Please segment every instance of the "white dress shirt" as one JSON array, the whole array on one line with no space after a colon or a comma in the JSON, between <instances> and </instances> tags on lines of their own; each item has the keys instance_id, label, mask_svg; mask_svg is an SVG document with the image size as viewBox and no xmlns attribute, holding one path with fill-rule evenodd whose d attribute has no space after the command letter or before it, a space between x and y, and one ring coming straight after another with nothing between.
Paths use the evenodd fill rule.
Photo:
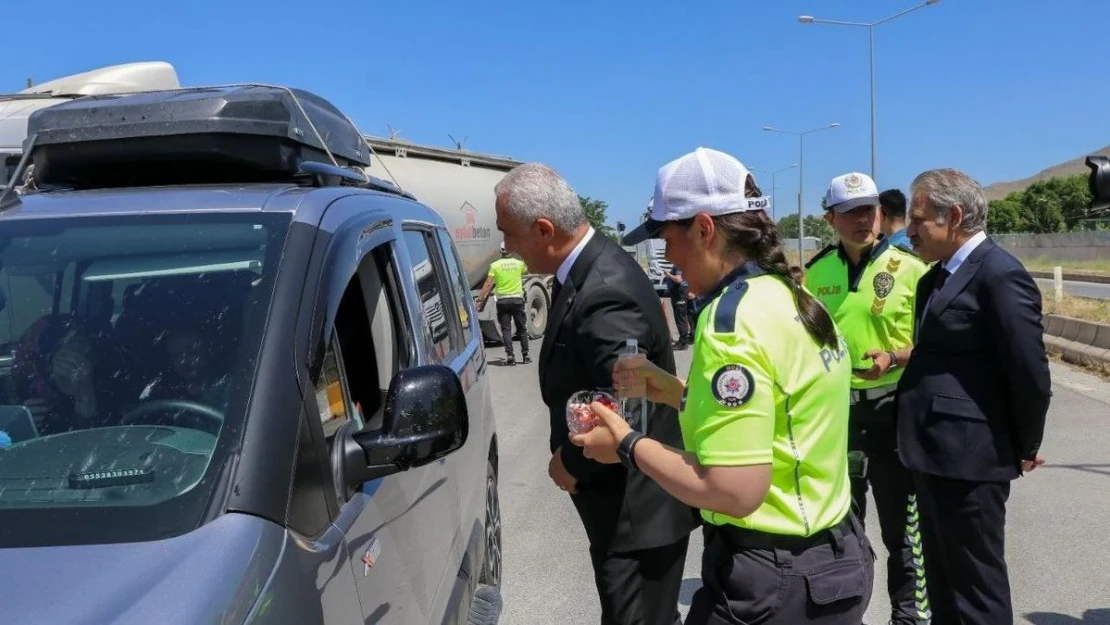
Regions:
<instances>
[{"instance_id":1,"label":"white dress shirt","mask_svg":"<svg viewBox=\"0 0 1110 625\"><path fill-rule=\"evenodd\" d=\"M587 244L595 234L595 230L591 226L585 235L562 263L559 267L556 273L556 278L560 285L565 285L569 275L569 273L575 262Z\"/></svg>"},{"instance_id":2,"label":"white dress shirt","mask_svg":"<svg viewBox=\"0 0 1110 625\"><path fill-rule=\"evenodd\" d=\"M952 276L962 265L976 248L986 240L987 236L983 230L974 235L959 248L956 252L944 265L943 269L948 272L948 281L946 281L944 286L946 287ZM937 291L933 290L927 299L924 311L928 310ZM924 320L924 313L921 320Z\"/></svg>"},{"instance_id":3,"label":"white dress shirt","mask_svg":"<svg viewBox=\"0 0 1110 625\"><path fill-rule=\"evenodd\" d=\"M987 235L983 230L974 235L959 248L956 252L946 263L944 267L949 273L949 279L958 270L976 248L987 239Z\"/></svg>"}]
</instances>

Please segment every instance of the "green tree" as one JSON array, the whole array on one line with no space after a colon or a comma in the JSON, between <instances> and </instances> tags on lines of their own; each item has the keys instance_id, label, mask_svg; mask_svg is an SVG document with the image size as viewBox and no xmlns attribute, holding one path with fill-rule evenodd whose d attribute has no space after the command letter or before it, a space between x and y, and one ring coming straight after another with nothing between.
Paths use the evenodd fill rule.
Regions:
<instances>
[{"instance_id":1,"label":"green tree","mask_svg":"<svg viewBox=\"0 0 1110 625\"><path fill-rule=\"evenodd\" d=\"M1000 200L990 201L988 209L987 231L996 234L1017 233L1026 232L1028 227L1026 223L1021 192L1015 192Z\"/></svg>"},{"instance_id":2,"label":"green tree","mask_svg":"<svg viewBox=\"0 0 1110 625\"><path fill-rule=\"evenodd\" d=\"M1044 182L1033 183L1023 194L1022 199L1023 218L1026 222L1026 231L1037 234L1063 232L1067 228L1060 200L1054 187L1050 187Z\"/></svg>"},{"instance_id":3,"label":"green tree","mask_svg":"<svg viewBox=\"0 0 1110 625\"><path fill-rule=\"evenodd\" d=\"M618 236L614 228L606 224L606 215L608 207L606 202L579 195L579 201L589 222L594 228L598 232L611 239L616 240Z\"/></svg>"},{"instance_id":4,"label":"green tree","mask_svg":"<svg viewBox=\"0 0 1110 625\"><path fill-rule=\"evenodd\" d=\"M777 228L781 237L784 238L797 238L798 234L798 218L796 214L789 214L779 219L777 223Z\"/></svg>"},{"instance_id":5,"label":"green tree","mask_svg":"<svg viewBox=\"0 0 1110 625\"><path fill-rule=\"evenodd\" d=\"M1089 207L1092 199L1086 174L1061 178L1054 178L1046 181L1046 186L1055 196L1065 223L1065 227L1068 231L1075 230L1077 225L1087 217Z\"/></svg>"},{"instance_id":6,"label":"green tree","mask_svg":"<svg viewBox=\"0 0 1110 625\"><path fill-rule=\"evenodd\" d=\"M1085 220L1089 219L1090 192L1086 173L1074 176L1054 178L1032 184L1025 191L1013 193L1001 200L995 200L989 204L987 230L994 233L1049 233L1069 231L1085 227Z\"/></svg>"},{"instance_id":7,"label":"green tree","mask_svg":"<svg viewBox=\"0 0 1110 625\"><path fill-rule=\"evenodd\" d=\"M808 237L818 237L821 246L834 244L839 240L835 231L825 220L823 216L807 215L804 219L804 235ZM782 238L798 238L798 215L792 214L783 217L778 221L777 226Z\"/></svg>"},{"instance_id":8,"label":"green tree","mask_svg":"<svg viewBox=\"0 0 1110 625\"><path fill-rule=\"evenodd\" d=\"M815 237L819 239L822 246L834 244L838 242L838 236L835 231L822 216L807 215L804 219L804 233L806 237Z\"/></svg>"}]
</instances>

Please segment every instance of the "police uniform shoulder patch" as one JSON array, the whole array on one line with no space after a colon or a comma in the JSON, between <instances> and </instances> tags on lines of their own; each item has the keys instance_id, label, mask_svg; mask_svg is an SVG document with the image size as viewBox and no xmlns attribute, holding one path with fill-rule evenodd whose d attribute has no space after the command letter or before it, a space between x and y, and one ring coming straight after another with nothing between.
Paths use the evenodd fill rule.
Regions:
<instances>
[{"instance_id":1,"label":"police uniform shoulder patch","mask_svg":"<svg viewBox=\"0 0 1110 625\"><path fill-rule=\"evenodd\" d=\"M886 270L875 275L873 282L873 286L876 296L880 298L884 298L888 296L893 288L895 281L894 276Z\"/></svg>"},{"instance_id":2,"label":"police uniform shoulder patch","mask_svg":"<svg viewBox=\"0 0 1110 625\"><path fill-rule=\"evenodd\" d=\"M731 364L722 367L714 374L711 385L713 394L718 403L723 406L733 408L741 406L748 402L754 393L754 380L750 371L741 365Z\"/></svg>"}]
</instances>

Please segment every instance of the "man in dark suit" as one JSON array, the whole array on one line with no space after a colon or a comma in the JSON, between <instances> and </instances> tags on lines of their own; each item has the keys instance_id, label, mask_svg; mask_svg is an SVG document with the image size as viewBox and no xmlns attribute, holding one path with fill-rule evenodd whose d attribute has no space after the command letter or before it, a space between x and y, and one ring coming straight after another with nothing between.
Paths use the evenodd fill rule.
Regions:
<instances>
[{"instance_id":1,"label":"man in dark suit","mask_svg":"<svg viewBox=\"0 0 1110 625\"><path fill-rule=\"evenodd\" d=\"M914 181L908 234L915 251L935 266L919 280L916 304L917 331L913 351L898 386L897 409L899 456L913 473L920 506L926 574L935 625L1007 625L1013 622L1010 590L1004 554L1005 508L1012 480L1044 463L1039 454L1050 397L1050 374L1044 347L1040 291L1020 262L984 234L988 206L979 184L963 173L949 169L924 172Z\"/></svg>"},{"instance_id":2,"label":"man in dark suit","mask_svg":"<svg viewBox=\"0 0 1110 625\"><path fill-rule=\"evenodd\" d=\"M612 370L628 339L633 337L652 362L670 373L676 371L668 326L653 286L643 270L627 252L589 225L575 192L557 173L544 165L525 164L508 173L495 189L497 222L508 249L519 254L533 272L555 274L555 296L538 363L542 398L550 411L550 476L558 487L569 493L585 528L602 609L602 624L672 625L681 621L677 608L690 532L698 525L697 512L672 497L639 471L631 473L621 464L601 464L584 457L581 448L569 443L565 404L573 392L612 387ZM648 403L648 432L652 438L680 448L682 440L675 409Z\"/></svg>"}]
</instances>

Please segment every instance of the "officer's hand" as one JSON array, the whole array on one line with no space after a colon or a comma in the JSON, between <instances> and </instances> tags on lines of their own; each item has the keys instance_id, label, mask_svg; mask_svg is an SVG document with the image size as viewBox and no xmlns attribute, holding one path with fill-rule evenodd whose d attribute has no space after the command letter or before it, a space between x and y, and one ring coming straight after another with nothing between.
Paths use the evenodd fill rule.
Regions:
<instances>
[{"instance_id":1,"label":"officer's hand","mask_svg":"<svg viewBox=\"0 0 1110 625\"><path fill-rule=\"evenodd\" d=\"M646 396L649 401L671 405L675 405L667 395L677 379L648 360L645 355L641 354L634 357L618 359L613 369L613 387L620 396L628 398L637 397L636 392L640 389L646 389Z\"/></svg>"},{"instance_id":2,"label":"officer's hand","mask_svg":"<svg viewBox=\"0 0 1110 625\"><path fill-rule=\"evenodd\" d=\"M620 462L617 450L620 442L631 430L631 426L620 416L600 403L595 402L590 405L592 412L600 418L601 423L588 432L571 437L571 442L583 448L586 457L605 464L612 464Z\"/></svg>"},{"instance_id":3,"label":"officer's hand","mask_svg":"<svg viewBox=\"0 0 1110 625\"><path fill-rule=\"evenodd\" d=\"M577 494L576 484L576 480L568 471L562 461L560 448L556 449L549 463L549 475L555 484L561 489L571 494Z\"/></svg>"},{"instance_id":4,"label":"officer's hand","mask_svg":"<svg viewBox=\"0 0 1110 625\"><path fill-rule=\"evenodd\" d=\"M887 352L880 350L871 350L865 353L864 357L872 360L873 364L871 368L865 371L852 371L856 376L866 380L875 380L881 377L890 369L891 365L890 357Z\"/></svg>"},{"instance_id":5,"label":"officer's hand","mask_svg":"<svg viewBox=\"0 0 1110 625\"><path fill-rule=\"evenodd\" d=\"M1036 469L1039 466L1044 465L1046 461L1039 454L1036 455L1034 460L1022 460L1021 463L1023 473L1029 473Z\"/></svg>"},{"instance_id":6,"label":"officer's hand","mask_svg":"<svg viewBox=\"0 0 1110 625\"><path fill-rule=\"evenodd\" d=\"M475 303L476 309L479 313L483 311L485 305L485 301L478 297L475 297Z\"/></svg>"}]
</instances>

